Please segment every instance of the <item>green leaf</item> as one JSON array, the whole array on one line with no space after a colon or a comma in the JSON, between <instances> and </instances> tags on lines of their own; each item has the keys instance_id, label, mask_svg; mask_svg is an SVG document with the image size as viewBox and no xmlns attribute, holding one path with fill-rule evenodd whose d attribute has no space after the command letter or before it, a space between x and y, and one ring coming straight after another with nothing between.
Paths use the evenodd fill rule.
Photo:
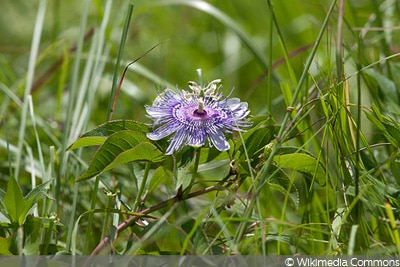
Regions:
<instances>
[{"instance_id":1,"label":"green leaf","mask_svg":"<svg viewBox=\"0 0 400 267\"><path fill-rule=\"evenodd\" d=\"M4 199L6 192L2 189L0 187L0 201L2 201Z\"/></svg>"},{"instance_id":2,"label":"green leaf","mask_svg":"<svg viewBox=\"0 0 400 267\"><path fill-rule=\"evenodd\" d=\"M400 145L400 129L394 125L390 123L383 123L384 126L387 133L391 138L387 138L393 140L390 140L392 144L397 146L398 148Z\"/></svg>"},{"instance_id":3,"label":"green leaf","mask_svg":"<svg viewBox=\"0 0 400 267\"><path fill-rule=\"evenodd\" d=\"M67 150L73 150L81 147L101 145L105 142L108 137L120 131L130 130L139 132L144 133L148 133L148 126L142 123L136 121L130 120L114 120L116 121L111 121L103 124L81 135L80 138L67 148Z\"/></svg>"},{"instance_id":4,"label":"green leaf","mask_svg":"<svg viewBox=\"0 0 400 267\"><path fill-rule=\"evenodd\" d=\"M397 121L390 117L382 115L379 110L374 104L372 107L373 112L371 113L367 112L365 113L367 117L379 130L383 132L386 137L391 144L397 147L400 147L400 126L397 122Z\"/></svg>"},{"instance_id":5,"label":"green leaf","mask_svg":"<svg viewBox=\"0 0 400 267\"><path fill-rule=\"evenodd\" d=\"M382 131L384 131L384 127L382 123L383 119L381 115L381 114L366 112L365 113L366 117L372 122L374 126L378 129Z\"/></svg>"},{"instance_id":6,"label":"green leaf","mask_svg":"<svg viewBox=\"0 0 400 267\"><path fill-rule=\"evenodd\" d=\"M8 184L7 190L4 197L4 205L8 213L11 223L16 223L20 226L24 224L26 217L29 213L37 197L46 190L48 185L52 181L50 180L38 186L33 189L24 197L21 189L18 183L15 178L11 177ZM2 218L1 221L5 221Z\"/></svg>"},{"instance_id":7,"label":"green leaf","mask_svg":"<svg viewBox=\"0 0 400 267\"><path fill-rule=\"evenodd\" d=\"M230 170L230 163L229 165L230 159L223 159L221 160L217 160L210 162L204 163L199 165L196 177L203 180L221 180L226 177ZM193 175L194 166L193 161L179 168L178 169L177 178L175 188L177 191L180 186L184 189L189 186Z\"/></svg>"},{"instance_id":8,"label":"green leaf","mask_svg":"<svg viewBox=\"0 0 400 267\"><path fill-rule=\"evenodd\" d=\"M0 226L3 224L11 224L11 222L8 217L1 212L0 213Z\"/></svg>"},{"instance_id":9,"label":"green leaf","mask_svg":"<svg viewBox=\"0 0 400 267\"><path fill-rule=\"evenodd\" d=\"M300 205L300 194L295 184L292 184L291 189L291 190L288 196L289 196L290 203L295 209L299 209ZM281 182L281 181L278 183L274 181L270 181L269 184L270 188L275 190L279 192L283 195L286 195L288 186L287 187L288 182L283 184L285 184L284 186ZM285 175L284 177L287 179L288 179Z\"/></svg>"},{"instance_id":10,"label":"green leaf","mask_svg":"<svg viewBox=\"0 0 400 267\"><path fill-rule=\"evenodd\" d=\"M392 173L393 177L400 177L400 162L397 160L395 160L390 162L390 169Z\"/></svg>"},{"instance_id":11,"label":"green leaf","mask_svg":"<svg viewBox=\"0 0 400 267\"><path fill-rule=\"evenodd\" d=\"M66 149L69 150L74 150L83 147L93 146L102 145L105 141L108 138L106 137L100 137L95 136L91 137L82 137L77 140L71 145Z\"/></svg>"},{"instance_id":12,"label":"green leaf","mask_svg":"<svg viewBox=\"0 0 400 267\"><path fill-rule=\"evenodd\" d=\"M157 188L159 188L159 185L167 180L171 181L171 177L173 177L173 173L169 170L167 169L163 166L159 166L154 172L151 178L148 189L148 192L151 192Z\"/></svg>"},{"instance_id":13,"label":"green leaf","mask_svg":"<svg viewBox=\"0 0 400 267\"><path fill-rule=\"evenodd\" d=\"M287 82L281 82L280 84L281 90L285 103L287 107L290 106L293 97L292 90L290 87L290 84Z\"/></svg>"},{"instance_id":14,"label":"green leaf","mask_svg":"<svg viewBox=\"0 0 400 267\"><path fill-rule=\"evenodd\" d=\"M280 168L291 169L302 173L306 173L312 176L318 184L323 185L326 183L326 178L325 171L321 164L317 160L316 158L308 154L300 153L291 153L293 154L277 155L273 159L275 165Z\"/></svg>"},{"instance_id":15,"label":"green leaf","mask_svg":"<svg viewBox=\"0 0 400 267\"><path fill-rule=\"evenodd\" d=\"M100 136L107 137L117 132L127 130L140 132L145 133L149 132L148 131L148 126L143 123L132 120L117 120L113 121L107 122L83 134L82 137L93 136Z\"/></svg>"},{"instance_id":16,"label":"green leaf","mask_svg":"<svg viewBox=\"0 0 400 267\"><path fill-rule=\"evenodd\" d=\"M399 100L398 95L398 94L395 82L371 68L372 69L366 69L364 72L369 76L374 79L379 86L379 88L381 92L381 94L380 94L383 98L384 105L386 110L390 112L399 113L400 109L399 105L397 104Z\"/></svg>"},{"instance_id":17,"label":"green leaf","mask_svg":"<svg viewBox=\"0 0 400 267\"><path fill-rule=\"evenodd\" d=\"M177 226L166 223L159 227L161 228L154 234L155 235L151 238L154 239L156 244L158 247L159 251L161 251L165 253L171 253L169 252L175 253L179 252L182 246L183 241L185 237L185 233L180 229Z\"/></svg>"},{"instance_id":18,"label":"green leaf","mask_svg":"<svg viewBox=\"0 0 400 267\"><path fill-rule=\"evenodd\" d=\"M140 143L134 147L128 150L123 152L117 156L113 162L104 169L105 172L119 165L135 161L149 161L155 163L163 161L164 154L155 146L148 142L143 142L145 143Z\"/></svg>"},{"instance_id":19,"label":"green leaf","mask_svg":"<svg viewBox=\"0 0 400 267\"><path fill-rule=\"evenodd\" d=\"M11 256L13 255L10 251L9 249L11 244L11 237L8 238L0 237L0 255L7 256Z\"/></svg>"},{"instance_id":20,"label":"green leaf","mask_svg":"<svg viewBox=\"0 0 400 267\"><path fill-rule=\"evenodd\" d=\"M178 190L181 185L183 189L184 189L188 187L191 181L192 173L193 172L192 168L189 168L194 164L188 163L182 167L178 168L177 174L177 178L175 186L175 190Z\"/></svg>"},{"instance_id":21,"label":"green leaf","mask_svg":"<svg viewBox=\"0 0 400 267\"><path fill-rule=\"evenodd\" d=\"M87 170L76 180L79 181L86 180L122 164L133 161L140 161L161 162L163 159L163 154L159 149L149 142L143 132L125 130L127 131L120 131L111 135L95 154Z\"/></svg>"},{"instance_id":22,"label":"green leaf","mask_svg":"<svg viewBox=\"0 0 400 267\"><path fill-rule=\"evenodd\" d=\"M198 176L204 178L202 179L216 180L220 180L227 176L230 170L230 160L228 159L224 159L222 160L218 160L201 164L199 165L198 170Z\"/></svg>"},{"instance_id":23,"label":"green leaf","mask_svg":"<svg viewBox=\"0 0 400 267\"><path fill-rule=\"evenodd\" d=\"M265 146L270 143L277 131L278 130L274 123L269 116L262 116L253 118L253 127L246 132L242 133L243 138L246 144L246 148L248 155L254 159L257 159L259 155L263 152ZM244 151L244 147L242 146L241 142L238 142L238 146L241 151Z\"/></svg>"},{"instance_id":24,"label":"green leaf","mask_svg":"<svg viewBox=\"0 0 400 267\"><path fill-rule=\"evenodd\" d=\"M28 202L36 199L36 197L43 193L47 190L47 186L52 182L52 179L51 179L47 181L35 187L35 188L28 192L28 194L24 197L27 202L28 200Z\"/></svg>"},{"instance_id":25,"label":"green leaf","mask_svg":"<svg viewBox=\"0 0 400 267\"><path fill-rule=\"evenodd\" d=\"M30 191L28 193L24 198L25 202L25 206L19 220L23 223L25 220L27 215L33 206L34 202L35 202L37 197L46 191L48 184L53 180L49 180L37 186Z\"/></svg>"},{"instance_id":26,"label":"green leaf","mask_svg":"<svg viewBox=\"0 0 400 267\"><path fill-rule=\"evenodd\" d=\"M20 226L24 223L19 221L25 209L26 203L21 189L18 183L14 177L10 177L8 184L6 193L4 199L4 203L11 221L11 223L16 223Z\"/></svg>"},{"instance_id":27,"label":"green leaf","mask_svg":"<svg viewBox=\"0 0 400 267\"><path fill-rule=\"evenodd\" d=\"M30 216L31 217L27 217L27 219L25 223L24 224L24 244L23 249L22 251L24 255L38 255L39 251L40 245L42 242L43 235L44 229L48 229L45 227L43 227L43 218L41 218Z\"/></svg>"},{"instance_id":28,"label":"green leaf","mask_svg":"<svg viewBox=\"0 0 400 267\"><path fill-rule=\"evenodd\" d=\"M194 251L202 251L206 250L209 246L208 239L205 232L202 228L202 222L204 222L204 218L206 215L207 210L206 209L196 214L196 220L191 218L186 221L181 225L181 229L185 232L185 239L181 248L181 253L187 251L188 246L191 245Z\"/></svg>"}]
</instances>

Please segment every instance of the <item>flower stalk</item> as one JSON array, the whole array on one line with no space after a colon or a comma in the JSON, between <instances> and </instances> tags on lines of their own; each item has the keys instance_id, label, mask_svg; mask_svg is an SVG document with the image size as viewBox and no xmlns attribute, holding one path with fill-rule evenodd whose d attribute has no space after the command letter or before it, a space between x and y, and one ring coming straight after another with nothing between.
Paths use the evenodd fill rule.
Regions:
<instances>
[{"instance_id":1,"label":"flower stalk","mask_svg":"<svg viewBox=\"0 0 400 267\"><path fill-rule=\"evenodd\" d=\"M139 189L138 193L136 197L134 205L132 209L134 211L136 211L142 201L143 197L142 196L145 189L145 187L147 183L150 169L151 163L149 162L147 162L145 166L145 168L143 176Z\"/></svg>"},{"instance_id":2,"label":"flower stalk","mask_svg":"<svg viewBox=\"0 0 400 267\"><path fill-rule=\"evenodd\" d=\"M198 168L200 160L200 153L201 149L200 147L194 149L194 161L193 170L191 178L191 180L188 186L184 191L183 198L187 198L187 197L191 190L198 174Z\"/></svg>"}]
</instances>

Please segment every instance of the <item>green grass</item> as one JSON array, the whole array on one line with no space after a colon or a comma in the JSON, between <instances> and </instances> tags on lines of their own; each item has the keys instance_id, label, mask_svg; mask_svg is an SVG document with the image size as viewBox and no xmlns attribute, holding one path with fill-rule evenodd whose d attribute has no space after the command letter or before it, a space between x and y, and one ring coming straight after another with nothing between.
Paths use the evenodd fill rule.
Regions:
<instances>
[{"instance_id":1,"label":"green grass","mask_svg":"<svg viewBox=\"0 0 400 267\"><path fill-rule=\"evenodd\" d=\"M80 255L116 253L126 255L150 254L197 255L223 254L280 255L294 254L323 255L396 255L400 254L399 222L400 132L399 49L399 27L400 8L395 1L335 1L321 0L301 2L288 0L228 1L173 0L161 1L40 1L5 1L4 8L8 10L0 20L0 151L0 255L76 254ZM231 95L249 103L253 125L249 130L230 139L231 150L222 153L207 147L197 150L186 148L172 156L163 155L167 141L152 142L144 136L149 130L144 105L150 103L165 87L187 89L187 82L199 79L197 69L201 69L204 83L221 77L226 95L235 87ZM180 192L181 185L192 190Z\"/></svg>"}]
</instances>

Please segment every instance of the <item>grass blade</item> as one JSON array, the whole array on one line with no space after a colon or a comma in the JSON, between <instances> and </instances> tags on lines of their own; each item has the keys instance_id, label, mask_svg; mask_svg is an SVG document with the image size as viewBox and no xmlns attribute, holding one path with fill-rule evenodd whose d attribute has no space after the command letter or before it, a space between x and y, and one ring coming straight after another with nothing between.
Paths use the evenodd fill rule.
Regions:
<instances>
[{"instance_id":1,"label":"grass blade","mask_svg":"<svg viewBox=\"0 0 400 267\"><path fill-rule=\"evenodd\" d=\"M32 87L35 70L35 67L38 54L40 41L44 22L47 0L42 0L39 2L39 6L36 19L31 48L28 66L27 76L24 93L22 111L19 130L18 139L17 151L14 177L18 180L20 168L20 163L22 155L22 146L23 146L28 110L28 97L30 93Z\"/></svg>"}]
</instances>

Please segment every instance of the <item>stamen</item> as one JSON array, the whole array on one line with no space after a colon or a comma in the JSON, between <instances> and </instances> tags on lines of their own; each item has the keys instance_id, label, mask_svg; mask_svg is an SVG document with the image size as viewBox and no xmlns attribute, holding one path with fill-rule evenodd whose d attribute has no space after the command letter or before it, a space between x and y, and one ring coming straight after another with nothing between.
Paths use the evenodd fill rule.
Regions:
<instances>
[{"instance_id":1,"label":"stamen","mask_svg":"<svg viewBox=\"0 0 400 267\"><path fill-rule=\"evenodd\" d=\"M199 97L198 100L199 103L197 111L198 114L203 114L204 112L204 102L202 97Z\"/></svg>"}]
</instances>

